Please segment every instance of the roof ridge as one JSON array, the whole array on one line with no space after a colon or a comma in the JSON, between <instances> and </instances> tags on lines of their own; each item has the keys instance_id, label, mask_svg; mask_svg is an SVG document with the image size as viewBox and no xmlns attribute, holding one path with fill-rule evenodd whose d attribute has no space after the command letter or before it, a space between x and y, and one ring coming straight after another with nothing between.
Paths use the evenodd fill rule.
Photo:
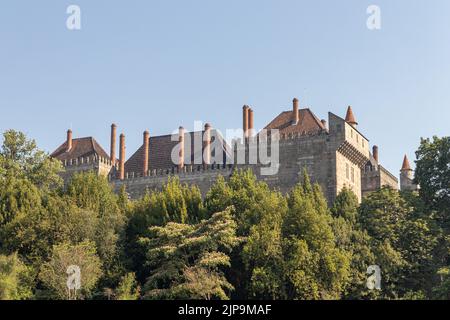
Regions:
<instances>
[{"instance_id":1,"label":"roof ridge","mask_svg":"<svg viewBox=\"0 0 450 320\"><path fill-rule=\"evenodd\" d=\"M324 126L322 122L315 114L310 108L306 108L307 111L308 109L308 111L312 116L316 122L320 127L324 129Z\"/></svg>"}]
</instances>

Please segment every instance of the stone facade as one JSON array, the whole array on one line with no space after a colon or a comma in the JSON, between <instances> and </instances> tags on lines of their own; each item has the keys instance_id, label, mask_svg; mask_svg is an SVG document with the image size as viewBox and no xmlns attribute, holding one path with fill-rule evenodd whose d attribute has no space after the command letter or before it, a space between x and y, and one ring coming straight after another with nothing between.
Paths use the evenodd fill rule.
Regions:
<instances>
[{"instance_id":1,"label":"stone facade","mask_svg":"<svg viewBox=\"0 0 450 320\"><path fill-rule=\"evenodd\" d=\"M265 128L270 130L279 129L279 163L277 173L273 175L261 175L261 169L268 166L261 164L261 161L251 162L248 153L258 146L259 135L253 135L253 110L244 105L244 139L234 140L229 150L235 149L233 153L224 153L224 163L204 163L200 165L181 165L167 162L165 170L162 165L164 159L158 159L158 166L153 169L151 160L158 151L158 141L163 141L166 149L169 143L166 138L153 137L148 145L148 132L144 133L144 144L133 156L133 165L125 163L125 159L116 160L114 166L109 158L97 158L86 160L63 160L66 169L65 178L68 179L74 172L92 170L108 177L116 190L124 186L132 198L137 198L143 195L149 190L160 189L168 180L169 176L178 176L181 182L198 186L204 196L220 174L227 179L237 169L252 169L259 180L264 181L272 188L286 193L299 182L306 168L312 182L317 182L321 187L329 204L332 204L337 194L346 186L352 189L361 201L363 196L386 185L398 189L398 179L378 163L378 147L376 151L376 161L369 150L369 141L359 130L351 108L347 112L346 120L330 112L327 121L317 119L309 109L298 109L298 100L294 99L293 111L284 111ZM245 164L237 164L237 150L246 150ZM137 168L137 172L123 172L119 174L120 168ZM138 167L141 161L145 161L144 166ZM144 156L149 152L152 157ZM115 136L110 140L115 142Z\"/></svg>"}]
</instances>

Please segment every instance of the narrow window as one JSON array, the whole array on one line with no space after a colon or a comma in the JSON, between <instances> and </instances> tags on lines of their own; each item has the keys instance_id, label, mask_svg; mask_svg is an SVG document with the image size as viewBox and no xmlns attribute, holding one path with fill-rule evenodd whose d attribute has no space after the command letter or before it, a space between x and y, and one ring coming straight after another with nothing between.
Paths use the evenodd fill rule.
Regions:
<instances>
[{"instance_id":1,"label":"narrow window","mask_svg":"<svg viewBox=\"0 0 450 320\"><path fill-rule=\"evenodd\" d=\"M346 163L346 178L349 179L349 165L350 164Z\"/></svg>"},{"instance_id":2,"label":"narrow window","mask_svg":"<svg viewBox=\"0 0 450 320\"><path fill-rule=\"evenodd\" d=\"M355 181L355 174L354 167L352 167L351 170L351 180L353 184Z\"/></svg>"}]
</instances>

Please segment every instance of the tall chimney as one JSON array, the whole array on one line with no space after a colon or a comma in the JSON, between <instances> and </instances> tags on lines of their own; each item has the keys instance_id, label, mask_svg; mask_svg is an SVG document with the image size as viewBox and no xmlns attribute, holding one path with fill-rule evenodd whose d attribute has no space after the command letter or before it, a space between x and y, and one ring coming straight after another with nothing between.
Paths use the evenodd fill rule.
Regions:
<instances>
[{"instance_id":1,"label":"tall chimney","mask_svg":"<svg viewBox=\"0 0 450 320\"><path fill-rule=\"evenodd\" d=\"M204 164L208 165L211 164L211 125L208 123L206 123L204 129L204 138L205 146L203 158L204 160Z\"/></svg>"},{"instance_id":2,"label":"tall chimney","mask_svg":"<svg viewBox=\"0 0 450 320\"><path fill-rule=\"evenodd\" d=\"M244 135L243 133L244 141L245 142L248 136L248 123L249 111L249 107L246 105L244 105L243 108L243 127Z\"/></svg>"},{"instance_id":3,"label":"tall chimney","mask_svg":"<svg viewBox=\"0 0 450 320\"><path fill-rule=\"evenodd\" d=\"M143 176L147 176L148 175L149 165L149 145L150 135L148 131L145 131L143 134L143 150L144 154L143 161Z\"/></svg>"},{"instance_id":4,"label":"tall chimney","mask_svg":"<svg viewBox=\"0 0 450 320\"><path fill-rule=\"evenodd\" d=\"M373 148L373 156L374 158L377 162L378 164L379 160L379 150L378 146L374 145Z\"/></svg>"},{"instance_id":5,"label":"tall chimney","mask_svg":"<svg viewBox=\"0 0 450 320\"><path fill-rule=\"evenodd\" d=\"M252 109L250 107L248 117L248 137L253 137L254 132L254 113Z\"/></svg>"},{"instance_id":6,"label":"tall chimney","mask_svg":"<svg viewBox=\"0 0 450 320\"><path fill-rule=\"evenodd\" d=\"M67 139L66 152L69 152L72 148L72 131L70 128L67 132Z\"/></svg>"},{"instance_id":7,"label":"tall chimney","mask_svg":"<svg viewBox=\"0 0 450 320\"><path fill-rule=\"evenodd\" d=\"M179 163L178 165L179 169L185 168L184 167L184 160L185 152L184 139L185 131L183 127L181 125L179 128L179 143L180 147L179 158Z\"/></svg>"},{"instance_id":8,"label":"tall chimney","mask_svg":"<svg viewBox=\"0 0 450 320\"><path fill-rule=\"evenodd\" d=\"M112 166L114 166L116 161L116 134L117 128L116 124L113 123L111 126L111 137L110 154L110 158Z\"/></svg>"},{"instance_id":9,"label":"tall chimney","mask_svg":"<svg viewBox=\"0 0 450 320\"><path fill-rule=\"evenodd\" d=\"M125 160L125 148L126 150L125 143L125 135L122 133L120 136L120 153L119 157L120 169L119 167L120 173L120 180L124 180L125 176L125 171L124 173L125 167L124 168Z\"/></svg>"},{"instance_id":10,"label":"tall chimney","mask_svg":"<svg viewBox=\"0 0 450 320\"><path fill-rule=\"evenodd\" d=\"M293 101L293 110L292 121L294 125L297 125L299 122L299 100L296 98L294 98Z\"/></svg>"}]
</instances>

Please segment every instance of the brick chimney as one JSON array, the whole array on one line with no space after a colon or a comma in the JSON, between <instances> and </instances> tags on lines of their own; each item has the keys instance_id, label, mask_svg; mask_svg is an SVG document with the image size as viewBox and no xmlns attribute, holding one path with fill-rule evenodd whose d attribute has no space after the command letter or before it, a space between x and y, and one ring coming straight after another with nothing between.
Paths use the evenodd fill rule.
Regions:
<instances>
[{"instance_id":1,"label":"brick chimney","mask_svg":"<svg viewBox=\"0 0 450 320\"><path fill-rule=\"evenodd\" d=\"M246 105L244 105L243 108L243 131L244 133L243 136L245 142L248 136L248 123L249 111L249 107Z\"/></svg>"},{"instance_id":2,"label":"brick chimney","mask_svg":"<svg viewBox=\"0 0 450 320\"><path fill-rule=\"evenodd\" d=\"M253 137L254 131L254 113L252 109L250 107L248 115L248 137Z\"/></svg>"},{"instance_id":3,"label":"brick chimney","mask_svg":"<svg viewBox=\"0 0 450 320\"><path fill-rule=\"evenodd\" d=\"M113 123L111 126L111 137L110 154L110 158L112 166L114 166L116 161L116 136L117 128L116 124Z\"/></svg>"},{"instance_id":4,"label":"brick chimney","mask_svg":"<svg viewBox=\"0 0 450 320\"><path fill-rule=\"evenodd\" d=\"M120 136L120 153L119 157L120 169L119 167L120 175L120 180L124 180L125 176L125 166L124 168L125 162L125 149L126 151L125 142L125 135L122 133Z\"/></svg>"},{"instance_id":5,"label":"brick chimney","mask_svg":"<svg viewBox=\"0 0 450 320\"><path fill-rule=\"evenodd\" d=\"M211 164L211 125L208 123L206 123L204 129L204 138L205 146L203 158L204 162L204 164L208 165Z\"/></svg>"},{"instance_id":6,"label":"brick chimney","mask_svg":"<svg viewBox=\"0 0 450 320\"><path fill-rule=\"evenodd\" d=\"M66 148L66 152L69 152L72 148L72 131L70 128L67 132L67 139Z\"/></svg>"},{"instance_id":7,"label":"brick chimney","mask_svg":"<svg viewBox=\"0 0 450 320\"><path fill-rule=\"evenodd\" d=\"M179 169L185 168L184 167L184 161L185 151L184 140L185 130L181 125L179 128L179 144L180 148L179 155L179 163L178 165Z\"/></svg>"},{"instance_id":8,"label":"brick chimney","mask_svg":"<svg viewBox=\"0 0 450 320\"><path fill-rule=\"evenodd\" d=\"M373 153L372 151L374 159L378 162L377 163L379 162L379 150L378 146L374 145L376 146L373 146Z\"/></svg>"},{"instance_id":9,"label":"brick chimney","mask_svg":"<svg viewBox=\"0 0 450 320\"><path fill-rule=\"evenodd\" d=\"M293 125L297 125L298 124L300 119L299 116L299 100L296 98L294 98L293 101L293 108L292 121Z\"/></svg>"},{"instance_id":10,"label":"brick chimney","mask_svg":"<svg viewBox=\"0 0 450 320\"><path fill-rule=\"evenodd\" d=\"M143 159L143 176L147 176L148 175L149 165L149 148L150 136L149 131L145 131L143 134L143 150L144 154Z\"/></svg>"}]
</instances>

